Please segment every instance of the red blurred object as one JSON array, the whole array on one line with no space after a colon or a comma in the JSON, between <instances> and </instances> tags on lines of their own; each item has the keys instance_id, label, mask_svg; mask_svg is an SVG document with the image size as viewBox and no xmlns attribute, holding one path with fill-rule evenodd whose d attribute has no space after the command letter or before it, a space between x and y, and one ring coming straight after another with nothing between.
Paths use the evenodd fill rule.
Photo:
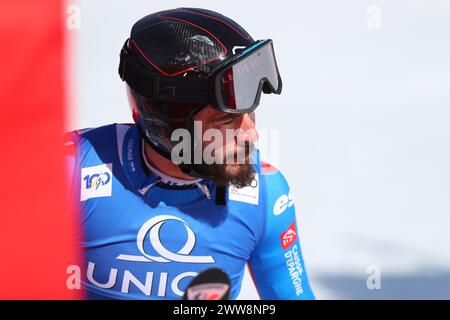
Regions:
<instances>
[{"instance_id":1,"label":"red blurred object","mask_svg":"<svg viewBox=\"0 0 450 320\"><path fill-rule=\"evenodd\" d=\"M0 205L0 299L69 299L82 297L80 290L69 290L66 284L69 275L65 272L69 266L77 263L79 255L75 250L72 223L69 213L69 207L65 200L66 186L64 171L62 142L65 106L64 55L65 35L63 2L59 1L38 0L30 1L4 1L0 1L0 41L2 48L0 55L0 83L1 119L0 136L1 142L0 175L2 179Z\"/></svg>"}]
</instances>

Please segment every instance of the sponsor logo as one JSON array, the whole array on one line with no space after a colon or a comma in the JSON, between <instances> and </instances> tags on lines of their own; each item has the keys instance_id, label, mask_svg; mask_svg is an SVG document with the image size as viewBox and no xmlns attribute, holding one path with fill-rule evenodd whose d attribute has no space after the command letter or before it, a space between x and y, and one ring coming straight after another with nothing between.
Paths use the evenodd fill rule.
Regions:
<instances>
[{"instance_id":1,"label":"sponsor logo","mask_svg":"<svg viewBox=\"0 0 450 320\"><path fill-rule=\"evenodd\" d=\"M134 141L133 139L129 139L128 141L127 148L127 159L130 169L132 172L136 172L136 165L134 160L133 151L133 145Z\"/></svg>"},{"instance_id":2,"label":"sponsor logo","mask_svg":"<svg viewBox=\"0 0 450 320\"><path fill-rule=\"evenodd\" d=\"M81 185L80 200L83 201L93 198L102 197L110 197L112 193L112 163L95 166L87 167L81 169Z\"/></svg>"},{"instance_id":3,"label":"sponsor logo","mask_svg":"<svg viewBox=\"0 0 450 320\"><path fill-rule=\"evenodd\" d=\"M152 218L145 222L138 232L136 243L141 255L131 255L121 254L115 259L120 260L138 262L158 262L165 263L172 262L195 263L213 263L215 262L212 256L196 256L190 255L194 248L196 241L195 235L187 223L178 217L167 215L161 215ZM187 237L185 245L176 253L167 250L162 243L160 237L160 228L169 220L177 221L183 224L187 232ZM159 256L153 256L148 254L144 249L144 245L147 235L152 246Z\"/></svg>"},{"instance_id":4,"label":"sponsor logo","mask_svg":"<svg viewBox=\"0 0 450 320\"><path fill-rule=\"evenodd\" d=\"M294 205L293 197L291 192L290 191L288 195L284 194L279 197L274 204L273 213L276 216L281 215L286 209Z\"/></svg>"},{"instance_id":5,"label":"sponsor logo","mask_svg":"<svg viewBox=\"0 0 450 320\"><path fill-rule=\"evenodd\" d=\"M195 235L187 223L178 217L169 215L160 215L147 220L138 231L136 242L140 255L119 254L116 259L122 261L152 263L156 262L165 263L176 262L197 264L204 263L214 263L212 256L198 256L190 255L194 248L196 243ZM196 272L187 270L175 276L166 272L155 272L149 271L139 277L129 270L121 270L114 268L109 268L109 277L105 281L105 273L102 266L97 272L102 280L102 283L94 278L94 272L97 267L95 262L88 262L87 275L88 281L95 286L104 289L111 289L115 288L125 294L129 294L132 287L138 290L147 296L154 296L163 297L167 296L170 291L174 294L181 297L184 293L180 287L180 283L187 278L193 278L199 274ZM162 226L169 221L174 221L183 225L187 233L187 238L182 248L176 252L171 252L165 247L160 238ZM151 255L146 252L144 245L148 246L147 240L158 255ZM214 298L213 292L204 294L208 297Z\"/></svg>"},{"instance_id":6,"label":"sponsor logo","mask_svg":"<svg viewBox=\"0 0 450 320\"><path fill-rule=\"evenodd\" d=\"M284 256L286 260L286 264L297 296L301 295L304 291L302 285L302 281L301 277L304 271L301 263L297 245L293 245L291 249L285 252Z\"/></svg>"},{"instance_id":7,"label":"sponsor logo","mask_svg":"<svg viewBox=\"0 0 450 320\"><path fill-rule=\"evenodd\" d=\"M283 250L287 250L284 254L285 262L293 285L297 296L301 295L304 291L302 285L302 281L301 277L303 273L303 268L300 259L300 257L297 245L295 242L297 238L297 232L296 230L295 219L288 228L280 235L281 243Z\"/></svg>"},{"instance_id":8,"label":"sponsor logo","mask_svg":"<svg viewBox=\"0 0 450 320\"><path fill-rule=\"evenodd\" d=\"M246 74L251 72L263 63L263 57L259 51L258 53L251 55L235 65L233 68L233 72L236 68L237 74L239 76L243 76Z\"/></svg>"},{"instance_id":9,"label":"sponsor logo","mask_svg":"<svg viewBox=\"0 0 450 320\"><path fill-rule=\"evenodd\" d=\"M90 283L96 287L103 289L111 289L115 287L123 294L129 294L132 287L136 288L146 296L156 295L159 297L166 297L169 286L174 294L181 297L185 293L180 288L180 282L189 277L193 278L199 273L190 271L179 274L172 278L167 272L155 273L150 271L145 273L145 279L140 279L129 270L120 271L115 268L110 268L107 280L105 280L105 273L102 268L96 273L101 274L102 282L94 278L94 274L97 267L95 263L91 262L88 262L87 273L87 278ZM154 289L158 289L155 293Z\"/></svg>"},{"instance_id":10,"label":"sponsor logo","mask_svg":"<svg viewBox=\"0 0 450 320\"><path fill-rule=\"evenodd\" d=\"M229 200L243 202L258 205L259 201L259 178L258 174L255 173L255 177L251 185L243 188L238 188L234 186L230 186L229 189Z\"/></svg>"},{"instance_id":11,"label":"sponsor logo","mask_svg":"<svg viewBox=\"0 0 450 320\"><path fill-rule=\"evenodd\" d=\"M187 289L187 300L220 300L225 294L229 288L229 284L219 283L212 283L206 284L197 285Z\"/></svg>"},{"instance_id":12,"label":"sponsor logo","mask_svg":"<svg viewBox=\"0 0 450 320\"><path fill-rule=\"evenodd\" d=\"M295 242L297 238L297 235L295 221L293 221L289 227L280 235L281 243L283 250L285 250Z\"/></svg>"}]
</instances>

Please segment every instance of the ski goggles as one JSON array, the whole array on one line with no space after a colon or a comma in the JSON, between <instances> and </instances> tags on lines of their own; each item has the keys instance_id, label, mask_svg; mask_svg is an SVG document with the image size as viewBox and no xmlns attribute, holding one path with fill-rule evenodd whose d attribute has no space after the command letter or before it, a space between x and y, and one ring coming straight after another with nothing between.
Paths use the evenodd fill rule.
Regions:
<instances>
[{"instance_id":1,"label":"ski goggles","mask_svg":"<svg viewBox=\"0 0 450 320\"><path fill-rule=\"evenodd\" d=\"M223 112L234 113L244 113L251 112L258 106L262 93L269 94L280 94L282 89L282 83L276 62L272 39L257 41L253 46L242 51L212 70L209 74L192 76L168 76L157 73L150 72L140 65L133 56L133 49L128 39L122 48L119 69L119 73L122 80L127 82L138 93L151 100L178 103L188 103L209 104Z\"/></svg>"}]
</instances>

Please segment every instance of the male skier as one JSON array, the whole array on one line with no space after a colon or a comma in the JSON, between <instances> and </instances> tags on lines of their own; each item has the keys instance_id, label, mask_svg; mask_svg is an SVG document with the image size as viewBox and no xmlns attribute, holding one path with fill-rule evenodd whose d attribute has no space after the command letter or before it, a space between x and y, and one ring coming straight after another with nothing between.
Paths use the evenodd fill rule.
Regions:
<instances>
[{"instance_id":1,"label":"male skier","mask_svg":"<svg viewBox=\"0 0 450 320\"><path fill-rule=\"evenodd\" d=\"M202 9L181 8L151 14L136 22L121 52L119 70L120 77L125 83L135 124L114 124L92 129L79 130L68 134L67 145L71 147L67 157L72 184L72 196L76 204L82 235L81 243L85 261L83 283L89 299L179 299L191 280L201 271L210 268L221 268L231 279L231 298L235 299L239 293L245 266L247 262L261 299L314 299L301 254L294 204L287 182L277 169L262 162L254 145L258 137L255 128L254 113L262 94L281 93L281 81L271 40L255 40L236 22L218 13ZM228 140L230 130L237 133Z\"/></svg>"}]
</instances>

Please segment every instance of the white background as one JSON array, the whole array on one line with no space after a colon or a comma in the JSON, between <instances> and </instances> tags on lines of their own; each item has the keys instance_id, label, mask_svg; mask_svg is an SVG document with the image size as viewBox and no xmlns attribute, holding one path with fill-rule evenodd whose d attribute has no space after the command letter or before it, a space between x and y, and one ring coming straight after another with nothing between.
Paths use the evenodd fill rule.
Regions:
<instances>
[{"instance_id":1,"label":"white background","mask_svg":"<svg viewBox=\"0 0 450 320\"><path fill-rule=\"evenodd\" d=\"M68 125L70 129L96 126L116 122L132 122L123 85L117 73L119 52L135 21L151 12L178 7L202 7L220 12L241 24L255 39L274 38L278 62L284 83L282 96L264 96L257 112L258 128L279 128L281 138L279 167L288 179L295 196L300 225L300 236L310 280L317 297L321 299L450 298L450 0L335 1L331 0L287 1L130 1L80 0L80 29L69 31L76 42L70 77L77 79L72 93L74 117ZM381 290L369 290L366 285L367 268L373 265L381 270ZM381 30L367 27L369 5L377 5L381 10ZM252 284L246 277L240 298L257 298Z\"/></svg>"}]
</instances>

